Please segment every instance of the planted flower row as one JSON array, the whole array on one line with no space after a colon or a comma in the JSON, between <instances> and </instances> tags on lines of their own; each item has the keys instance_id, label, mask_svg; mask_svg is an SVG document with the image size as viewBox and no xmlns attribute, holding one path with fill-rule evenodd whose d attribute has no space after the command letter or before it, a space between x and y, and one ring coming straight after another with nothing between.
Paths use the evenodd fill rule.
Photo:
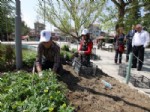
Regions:
<instances>
[{"instance_id":1,"label":"planted flower row","mask_svg":"<svg viewBox=\"0 0 150 112\"><path fill-rule=\"evenodd\" d=\"M57 75L52 72L48 71L44 71L43 77L41 79L37 74L33 75L32 74L25 72L21 71L19 72L11 73L13 72L7 73L0 78L0 112L71 112L75 109L74 108L70 106L65 96L65 94L67 91L66 87L61 83L57 80L56 76Z\"/></svg>"}]
</instances>

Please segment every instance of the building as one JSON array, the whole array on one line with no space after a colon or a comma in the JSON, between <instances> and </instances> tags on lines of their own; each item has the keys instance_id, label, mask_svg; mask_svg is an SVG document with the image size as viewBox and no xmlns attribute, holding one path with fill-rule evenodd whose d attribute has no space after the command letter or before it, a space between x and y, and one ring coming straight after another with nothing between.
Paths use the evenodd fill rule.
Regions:
<instances>
[{"instance_id":1,"label":"building","mask_svg":"<svg viewBox=\"0 0 150 112\"><path fill-rule=\"evenodd\" d=\"M43 31L45 29L45 25L44 24L39 22L35 22L34 25L34 27L36 35L39 35L42 29Z\"/></svg>"},{"instance_id":2,"label":"building","mask_svg":"<svg viewBox=\"0 0 150 112\"><path fill-rule=\"evenodd\" d=\"M91 39L94 39L100 36L101 30L99 27L99 24L90 24L88 30L89 28L90 34Z\"/></svg>"}]
</instances>

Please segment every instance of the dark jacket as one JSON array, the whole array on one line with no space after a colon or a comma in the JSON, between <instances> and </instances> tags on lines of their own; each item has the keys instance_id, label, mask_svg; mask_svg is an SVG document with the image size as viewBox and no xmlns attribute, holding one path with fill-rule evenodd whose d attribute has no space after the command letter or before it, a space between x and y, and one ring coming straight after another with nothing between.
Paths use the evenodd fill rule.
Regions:
<instances>
[{"instance_id":1,"label":"dark jacket","mask_svg":"<svg viewBox=\"0 0 150 112\"><path fill-rule=\"evenodd\" d=\"M114 42L115 50L119 50L119 48L122 48L124 51L124 42L125 34L120 34L122 35L116 35L114 39ZM123 52L122 50L121 52Z\"/></svg>"},{"instance_id":2,"label":"dark jacket","mask_svg":"<svg viewBox=\"0 0 150 112\"><path fill-rule=\"evenodd\" d=\"M132 40L134 35L136 31L137 30L130 30L128 34L127 33L126 38L127 44L132 44Z\"/></svg>"}]
</instances>

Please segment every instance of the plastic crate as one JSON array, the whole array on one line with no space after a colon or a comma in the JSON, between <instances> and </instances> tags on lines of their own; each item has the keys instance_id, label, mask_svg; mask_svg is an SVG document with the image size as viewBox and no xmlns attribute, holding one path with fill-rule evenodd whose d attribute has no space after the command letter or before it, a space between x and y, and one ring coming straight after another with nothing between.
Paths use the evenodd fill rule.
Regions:
<instances>
[{"instance_id":1,"label":"plastic crate","mask_svg":"<svg viewBox=\"0 0 150 112\"><path fill-rule=\"evenodd\" d=\"M89 66L86 66L82 65L79 61L75 60L73 66L74 69L76 73L81 74L85 75L83 74L88 75L96 75L97 65L96 65L91 62Z\"/></svg>"}]
</instances>

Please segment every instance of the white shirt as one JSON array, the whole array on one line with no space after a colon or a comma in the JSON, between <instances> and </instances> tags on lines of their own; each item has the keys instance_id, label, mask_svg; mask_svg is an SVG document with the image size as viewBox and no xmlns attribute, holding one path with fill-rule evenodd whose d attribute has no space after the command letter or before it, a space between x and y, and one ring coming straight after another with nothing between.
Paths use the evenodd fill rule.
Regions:
<instances>
[{"instance_id":1,"label":"white shirt","mask_svg":"<svg viewBox=\"0 0 150 112\"><path fill-rule=\"evenodd\" d=\"M136 32L133 37L132 43L132 47L135 46L139 46L144 45L142 46L147 47L149 44L150 40L150 36L148 32L143 30L139 33L140 32Z\"/></svg>"}]
</instances>

